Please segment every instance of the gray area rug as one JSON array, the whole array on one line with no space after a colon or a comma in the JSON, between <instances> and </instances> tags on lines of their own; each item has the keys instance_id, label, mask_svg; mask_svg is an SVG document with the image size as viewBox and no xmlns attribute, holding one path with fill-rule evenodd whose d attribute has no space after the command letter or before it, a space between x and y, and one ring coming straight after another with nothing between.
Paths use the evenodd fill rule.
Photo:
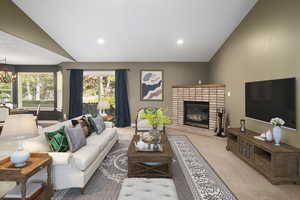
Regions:
<instances>
[{"instance_id":1,"label":"gray area rug","mask_svg":"<svg viewBox=\"0 0 300 200\"><path fill-rule=\"evenodd\" d=\"M182 200L235 200L237 199L203 157L192 144L186 136L168 136L174 153L173 168L173 177L176 187L179 199ZM82 196L79 189L69 189L56 192L52 200L117 200L118 195L120 190L122 181L127 177L127 150L129 142L127 141L121 141L116 144L103 162L92 178L85 191L86 192Z\"/></svg>"}]
</instances>

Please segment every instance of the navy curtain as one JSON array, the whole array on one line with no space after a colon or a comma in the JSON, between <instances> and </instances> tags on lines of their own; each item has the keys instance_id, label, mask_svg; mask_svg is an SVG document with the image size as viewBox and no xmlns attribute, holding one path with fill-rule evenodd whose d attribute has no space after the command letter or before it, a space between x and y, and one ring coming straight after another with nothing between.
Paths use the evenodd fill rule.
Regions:
<instances>
[{"instance_id":1,"label":"navy curtain","mask_svg":"<svg viewBox=\"0 0 300 200\"><path fill-rule=\"evenodd\" d=\"M82 103L83 91L83 70L77 69L72 69L70 73L70 90L69 109L69 117L70 119L82 115L83 101Z\"/></svg>"},{"instance_id":2,"label":"navy curtain","mask_svg":"<svg viewBox=\"0 0 300 200\"><path fill-rule=\"evenodd\" d=\"M131 123L129 106L128 99L127 89L126 72L128 70L122 69L118 69L120 70L116 70L115 75L116 80L115 87L116 108L116 117L115 126L118 127L125 127L130 126Z\"/></svg>"}]
</instances>

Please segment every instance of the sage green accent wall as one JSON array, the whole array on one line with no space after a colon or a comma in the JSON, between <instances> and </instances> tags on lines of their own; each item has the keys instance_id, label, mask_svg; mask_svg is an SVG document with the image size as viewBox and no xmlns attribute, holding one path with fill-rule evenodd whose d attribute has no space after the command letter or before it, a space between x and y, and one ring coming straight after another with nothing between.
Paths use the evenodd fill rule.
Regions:
<instances>
[{"instance_id":1,"label":"sage green accent wall","mask_svg":"<svg viewBox=\"0 0 300 200\"><path fill-rule=\"evenodd\" d=\"M20 9L10 0L0 0L0 31L2 31L39 46L49 50L64 57L74 60L70 54L69 54L58 44L44 31L34 22Z\"/></svg>"},{"instance_id":2,"label":"sage green accent wall","mask_svg":"<svg viewBox=\"0 0 300 200\"><path fill-rule=\"evenodd\" d=\"M82 69L92 69L99 70L103 69L110 70L119 69L123 68L130 69L127 76L128 80L128 92L131 116L132 123L134 122L136 115L137 110L142 107L145 107L150 105L163 108L168 110L168 114L171 115L172 113L172 86L177 85L196 84L200 78L205 84L207 79L207 67L208 63L192 63L170 62L157 63L147 62L134 62L132 63L63 63L59 66L61 66L63 70L63 105L64 113L68 113L69 109L69 79L70 71L65 69L77 68ZM156 70L154 69L164 70L164 101L156 102L158 101L140 101L140 70L147 69Z\"/></svg>"},{"instance_id":3,"label":"sage green accent wall","mask_svg":"<svg viewBox=\"0 0 300 200\"><path fill-rule=\"evenodd\" d=\"M279 0L260 0L248 15L242 22L209 63L210 75L209 79L211 83L225 83L227 92L231 91L231 96L226 98L226 110L229 112L232 126L239 126L239 120L245 117L245 82L293 77L297 77L297 119L298 131L292 131L284 129L283 133L284 141L294 146L300 147L300 136L299 132L300 120L299 114L300 112L299 89L300 83L299 79L300 75L300 0L289 0L285 1ZM247 119L246 125L250 129L260 132L273 127L263 123Z\"/></svg>"}]
</instances>

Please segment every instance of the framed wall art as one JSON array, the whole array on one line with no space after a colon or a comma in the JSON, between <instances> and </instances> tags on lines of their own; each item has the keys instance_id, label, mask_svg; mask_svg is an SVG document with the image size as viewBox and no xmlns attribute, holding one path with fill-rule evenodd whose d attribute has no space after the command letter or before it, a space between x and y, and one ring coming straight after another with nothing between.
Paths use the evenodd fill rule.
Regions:
<instances>
[{"instance_id":1,"label":"framed wall art","mask_svg":"<svg viewBox=\"0 0 300 200\"><path fill-rule=\"evenodd\" d=\"M163 70L141 70L140 73L140 97L141 101L163 101L164 95L163 96L164 93Z\"/></svg>"}]
</instances>

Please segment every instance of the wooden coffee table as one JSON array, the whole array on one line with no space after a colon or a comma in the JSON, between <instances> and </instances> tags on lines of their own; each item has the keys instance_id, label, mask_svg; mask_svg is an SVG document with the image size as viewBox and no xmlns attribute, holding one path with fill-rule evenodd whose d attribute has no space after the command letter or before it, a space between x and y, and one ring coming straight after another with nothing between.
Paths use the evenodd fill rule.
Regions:
<instances>
[{"instance_id":1,"label":"wooden coffee table","mask_svg":"<svg viewBox=\"0 0 300 200\"><path fill-rule=\"evenodd\" d=\"M162 134L161 140L161 144L163 148L163 152L146 152L136 151L135 142L139 141L140 137L139 135L135 135L132 140L129 146L127 155L128 157L128 177L133 177L162 178L172 178L172 161L173 153L171 147L167 138L166 134ZM151 163L155 163L160 165L151 165Z\"/></svg>"}]
</instances>

